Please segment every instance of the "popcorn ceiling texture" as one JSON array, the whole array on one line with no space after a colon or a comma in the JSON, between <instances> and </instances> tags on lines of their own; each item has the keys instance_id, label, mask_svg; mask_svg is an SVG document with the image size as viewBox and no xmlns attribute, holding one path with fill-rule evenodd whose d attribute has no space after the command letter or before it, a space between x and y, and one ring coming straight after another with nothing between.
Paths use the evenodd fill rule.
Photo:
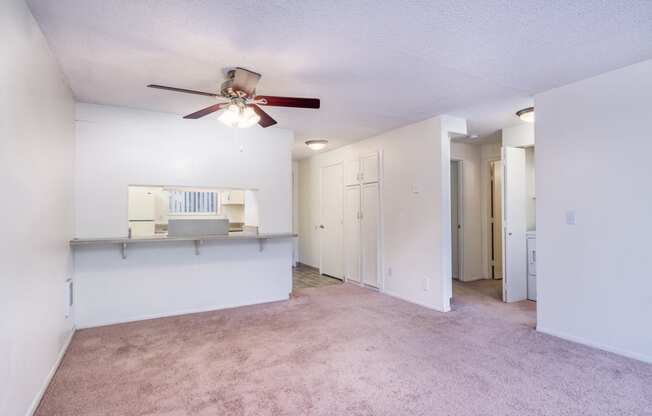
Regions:
<instances>
[{"instance_id":1,"label":"popcorn ceiling texture","mask_svg":"<svg viewBox=\"0 0 652 416\"><path fill-rule=\"evenodd\" d=\"M27 0L64 71L78 100L85 102L116 105L182 114L186 114L213 103L210 99L144 88L149 82L216 92L224 67L245 66L263 74L258 91L270 95L313 96L322 98L321 111L275 108L269 111L282 128L296 130L299 141L306 137L329 137L332 146L376 135L390 129L444 113L469 117L477 135L504 127L495 123L514 122L513 111L527 104L532 94L652 57L652 2L645 0L614 1L590 0L571 2L564 0L416 1L230 0L224 1L188 0ZM495 103L505 109L505 116L481 123L487 109L466 113L467 108Z\"/></svg>"},{"instance_id":2,"label":"popcorn ceiling texture","mask_svg":"<svg viewBox=\"0 0 652 416\"><path fill-rule=\"evenodd\" d=\"M162 415L454 415L458 416L587 415L650 416L652 407L652 366L533 331L534 303L504 304L487 295L486 280L456 287L453 313L440 313L349 284L299 290L290 301L138 322L78 331L40 406L36 416Z\"/></svg>"}]
</instances>

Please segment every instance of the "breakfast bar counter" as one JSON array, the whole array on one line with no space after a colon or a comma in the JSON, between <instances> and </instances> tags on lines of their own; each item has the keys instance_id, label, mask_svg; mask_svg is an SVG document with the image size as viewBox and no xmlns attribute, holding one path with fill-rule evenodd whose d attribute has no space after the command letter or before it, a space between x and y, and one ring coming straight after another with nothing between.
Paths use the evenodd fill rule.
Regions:
<instances>
[{"instance_id":1,"label":"breakfast bar counter","mask_svg":"<svg viewBox=\"0 0 652 416\"><path fill-rule=\"evenodd\" d=\"M264 247L264 241L272 239L281 239L297 237L296 233L263 233L233 232L226 235L204 235L182 236L169 236L165 235L141 237L116 237L94 238L78 238L72 239L69 243L71 247L93 245L109 245L116 244L120 246L123 259L126 258L127 249L127 245L143 243L156 243L188 241L194 242L195 250L195 254L200 255L200 245L205 241L231 241L256 240L259 244L259 251L263 251Z\"/></svg>"},{"instance_id":2,"label":"breakfast bar counter","mask_svg":"<svg viewBox=\"0 0 652 416\"><path fill-rule=\"evenodd\" d=\"M74 264L74 315L77 328L83 328L248 305L287 300L292 289L293 240L296 234L289 232L258 233L253 230L223 234L166 236L166 234L148 236L85 238L69 240Z\"/></svg>"}]
</instances>

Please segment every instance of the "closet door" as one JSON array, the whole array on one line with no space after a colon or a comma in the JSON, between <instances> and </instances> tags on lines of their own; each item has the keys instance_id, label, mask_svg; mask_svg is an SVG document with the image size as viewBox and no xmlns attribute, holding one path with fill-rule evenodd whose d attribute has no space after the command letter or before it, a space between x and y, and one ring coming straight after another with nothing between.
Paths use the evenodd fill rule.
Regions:
<instances>
[{"instance_id":1,"label":"closet door","mask_svg":"<svg viewBox=\"0 0 652 416\"><path fill-rule=\"evenodd\" d=\"M345 275L346 280L360 283L360 221L359 217L360 211L360 186L350 186L345 188L344 237Z\"/></svg>"},{"instance_id":2,"label":"closet door","mask_svg":"<svg viewBox=\"0 0 652 416\"><path fill-rule=\"evenodd\" d=\"M346 186L359 184L360 180L360 162L357 158L353 160L349 160L344 162L344 185Z\"/></svg>"},{"instance_id":3,"label":"closet door","mask_svg":"<svg viewBox=\"0 0 652 416\"><path fill-rule=\"evenodd\" d=\"M503 297L505 302L515 302L527 299L527 256L526 241L527 219L527 196L525 150L520 148L502 147L503 173L502 189L503 203L503 226L504 230L503 237L503 271L504 275L503 284Z\"/></svg>"},{"instance_id":4,"label":"closet door","mask_svg":"<svg viewBox=\"0 0 652 416\"><path fill-rule=\"evenodd\" d=\"M362 271L364 284L378 288L380 287L379 270L378 263L379 255L378 251L379 231L379 212L380 200L379 187L378 183L362 184L361 209L362 213L361 226Z\"/></svg>"},{"instance_id":5,"label":"closet door","mask_svg":"<svg viewBox=\"0 0 652 416\"><path fill-rule=\"evenodd\" d=\"M361 181L364 183L379 182L379 161L378 152L361 157L360 162Z\"/></svg>"}]
</instances>

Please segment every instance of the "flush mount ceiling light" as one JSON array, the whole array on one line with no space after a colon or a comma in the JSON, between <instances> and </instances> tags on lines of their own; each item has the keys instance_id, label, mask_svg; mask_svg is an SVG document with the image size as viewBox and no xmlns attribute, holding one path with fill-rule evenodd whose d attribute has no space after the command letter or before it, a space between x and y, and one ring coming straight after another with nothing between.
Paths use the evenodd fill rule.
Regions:
<instances>
[{"instance_id":1,"label":"flush mount ceiling light","mask_svg":"<svg viewBox=\"0 0 652 416\"><path fill-rule=\"evenodd\" d=\"M327 145L328 141L328 140L323 139L320 139L316 140L309 140L304 143L311 149L314 150L318 150L322 149Z\"/></svg>"},{"instance_id":2,"label":"flush mount ceiling light","mask_svg":"<svg viewBox=\"0 0 652 416\"><path fill-rule=\"evenodd\" d=\"M516 114L521 120L530 123L534 123L535 119L534 107L529 107L524 109L523 109L516 112Z\"/></svg>"}]
</instances>

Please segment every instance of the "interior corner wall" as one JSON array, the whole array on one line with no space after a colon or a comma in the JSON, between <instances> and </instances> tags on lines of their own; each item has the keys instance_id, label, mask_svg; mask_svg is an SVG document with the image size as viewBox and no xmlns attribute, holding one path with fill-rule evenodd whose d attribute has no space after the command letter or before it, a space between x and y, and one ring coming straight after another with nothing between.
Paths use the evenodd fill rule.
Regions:
<instances>
[{"instance_id":1,"label":"interior corner wall","mask_svg":"<svg viewBox=\"0 0 652 416\"><path fill-rule=\"evenodd\" d=\"M482 214L481 203L482 193L481 172L482 168L481 159L481 145L453 142L451 146L451 160L462 160L463 171L461 180L462 188L462 204L463 208L462 228L463 250L463 274L459 279L463 281L471 281L487 277L483 270L482 242L485 237L482 228Z\"/></svg>"},{"instance_id":2,"label":"interior corner wall","mask_svg":"<svg viewBox=\"0 0 652 416\"><path fill-rule=\"evenodd\" d=\"M8 416L24 416L32 413L47 385L72 334L72 318L65 318L66 304L65 289L66 279L71 277L71 258L68 241L72 237L73 223L74 107L73 97L41 32L24 1L20 0L0 1L0 36L2 40L0 51L0 167L5 199L0 205L1 215L4 219L2 232L3 244L0 256L0 414Z\"/></svg>"},{"instance_id":3,"label":"interior corner wall","mask_svg":"<svg viewBox=\"0 0 652 416\"><path fill-rule=\"evenodd\" d=\"M382 151L382 190L381 194L384 268L381 272L381 279L384 283L383 291L387 293L427 307L442 310L447 310L446 291L450 290L450 253L445 258L447 236L450 245L450 201L446 197L446 189L450 194L450 141L447 131L466 133L465 121L445 116L441 116L393 130L371 138L299 161L299 250L301 263L319 267L320 184L319 179L321 167L343 162L376 151ZM430 290L425 289L426 279L430 279ZM442 222L442 218L447 218L448 230ZM393 269L391 275L386 272L389 268Z\"/></svg>"},{"instance_id":4,"label":"interior corner wall","mask_svg":"<svg viewBox=\"0 0 652 416\"><path fill-rule=\"evenodd\" d=\"M542 93L535 97L537 116L536 128L537 248L538 330L652 363L652 334L649 324L652 313L652 257L650 253L650 231L652 227L652 194L649 189L652 176L649 159L652 148L649 131L652 118L652 59L644 62ZM570 211L576 214L576 225L569 225L565 219Z\"/></svg>"}]
</instances>

